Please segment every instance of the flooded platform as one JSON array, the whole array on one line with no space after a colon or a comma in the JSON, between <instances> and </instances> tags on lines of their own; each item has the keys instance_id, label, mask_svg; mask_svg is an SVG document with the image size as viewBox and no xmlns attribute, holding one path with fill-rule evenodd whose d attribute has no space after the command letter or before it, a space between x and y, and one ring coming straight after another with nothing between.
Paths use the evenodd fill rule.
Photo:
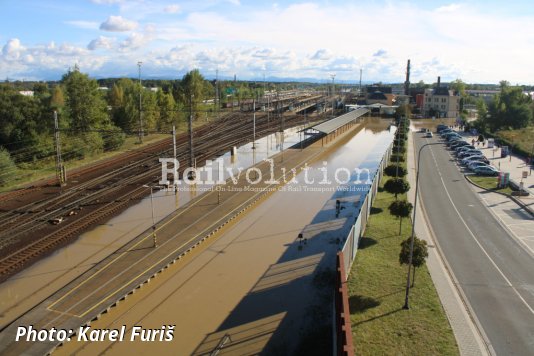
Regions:
<instances>
[{"instance_id":1,"label":"flooded platform","mask_svg":"<svg viewBox=\"0 0 534 356\"><path fill-rule=\"evenodd\" d=\"M365 189L343 189L337 184L328 185L330 189L321 189L323 161L328 161L328 169L345 168L368 168L372 174L393 136L378 122L375 133L370 129L361 130L356 136L341 138L331 150L323 151L311 165L314 169L308 178L314 182L307 191L303 187L276 192L237 222L225 228L213 243L199 246L199 250L152 281L149 287L140 291L113 309L112 314L92 323L93 328L116 328L126 324L130 329L133 325L156 328L166 325L175 325L175 338L170 343L117 343L109 342L87 343L71 342L57 349L57 354L72 354L89 355L97 353L120 354L135 352L143 354L168 354L172 349L175 354L186 355L209 354L222 344L221 354L248 354L267 353L288 354L301 347L300 342L314 334L307 326L318 325L328 329L332 287L329 280L334 264L334 257L358 213ZM364 188L365 184L346 183L344 187ZM336 200L341 200L342 209L336 217ZM302 171L296 178L302 182L304 178Z\"/></svg>"},{"instance_id":2,"label":"flooded platform","mask_svg":"<svg viewBox=\"0 0 534 356\"><path fill-rule=\"evenodd\" d=\"M228 190L223 192L209 191L184 205L158 225L158 248L153 248L152 236L149 231L124 246L100 263L93 267L80 277L55 294L49 297L2 332L0 342L4 351L17 353L25 350L32 354L41 354L52 348L54 343L13 343L16 325L32 325L42 328L50 327L74 329L104 312L117 300L128 296L139 286L163 269L172 261L197 244L200 239L205 239L212 235L213 231L225 224L256 201L265 197L268 184L258 185L261 190L241 191ZM329 149L315 145L302 150L292 149L275 157L276 164L274 172L276 179L282 179L282 167L287 171L295 167L303 167L304 163L317 159ZM264 162L258 165L264 175L271 171L271 166ZM243 180L237 184L244 186Z\"/></svg>"},{"instance_id":3,"label":"flooded platform","mask_svg":"<svg viewBox=\"0 0 534 356\"><path fill-rule=\"evenodd\" d=\"M103 259L116 251L134 238L152 226L150 195L118 216L113 218L89 232L82 234L77 240L8 279L0 285L0 330L42 301L91 268ZM299 132L301 126L285 130L283 134L277 133L257 139L254 151L250 142L237 148L237 154L233 157L229 151L218 158L224 162L225 167L250 167L255 163L272 156L300 141L302 137ZM196 189L190 189L176 194L172 191L154 191L154 210L156 223L186 204L192 199L201 195L210 186L206 185L197 185ZM213 172L218 173L216 165Z\"/></svg>"}]
</instances>

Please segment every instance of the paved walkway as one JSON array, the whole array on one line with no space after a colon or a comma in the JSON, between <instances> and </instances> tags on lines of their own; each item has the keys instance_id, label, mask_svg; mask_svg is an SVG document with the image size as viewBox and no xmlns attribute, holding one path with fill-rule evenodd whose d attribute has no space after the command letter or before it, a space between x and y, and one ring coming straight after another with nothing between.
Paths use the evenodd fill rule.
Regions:
<instances>
[{"instance_id":1,"label":"paved walkway","mask_svg":"<svg viewBox=\"0 0 534 356\"><path fill-rule=\"evenodd\" d=\"M454 333L461 355L469 356L482 355L488 355L484 342L462 298L454 280L440 252L439 246L433 237L425 216L424 209L419 198L418 200L418 209L419 213L416 217L415 228L416 235L420 238L426 240L429 246L429 256L427 260L427 266L437 291L442 304ZM408 143L408 180L411 187L415 188L415 163L412 136L410 131ZM413 204L415 200L415 189L410 189L408 197Z\"/></svg>"},{"instance_id":2,"label":"paved walkway","mask_svg":"<svg viewBox=\"0 0 534 356\"><path fill-rule=\"evenodd\" d=\"M523 182L524 189L530 193L527 197L518 197L519 200L533 212L534 212L534 167L527 165L524 159L521 158L514 154L510 155L507 157L501 158L501 147L487 148L487 145L484 146L480 145L478 147L490 161L490 164L502 171L510 173L510 179L517 183L518 185ZM466 135L466 140L470 142L478 137ZM526 178L522 178L525 171L527 175Z\"/></svg>"}]
</instances>

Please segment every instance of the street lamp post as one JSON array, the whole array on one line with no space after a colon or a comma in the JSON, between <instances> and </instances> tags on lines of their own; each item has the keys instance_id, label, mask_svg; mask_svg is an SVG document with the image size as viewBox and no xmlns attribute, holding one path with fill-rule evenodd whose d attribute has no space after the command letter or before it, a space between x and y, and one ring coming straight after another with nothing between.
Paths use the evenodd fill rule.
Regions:
<instances>
[{"instance_id":1,"label":"street lamp post","mask_svg":"<svg viewBox=\"0 0 534 356\"><path fill-rule=\"evenodd\" d=\"M419 149L418 153L416 171L417 169L416 177L415 200L414 202L412 228L410 244L410 248L408 268L405 297L405 303L402 309L409 309L409 295L410 287L411 271L413 256L414 241L415 231L415 226L417 206L418 193L419 183L419 170L421 154L422 149L428 146L435 145L441 145L441 142L436 142L434 143L429 143L422 145Z\"/></svg>"}]
</instances>

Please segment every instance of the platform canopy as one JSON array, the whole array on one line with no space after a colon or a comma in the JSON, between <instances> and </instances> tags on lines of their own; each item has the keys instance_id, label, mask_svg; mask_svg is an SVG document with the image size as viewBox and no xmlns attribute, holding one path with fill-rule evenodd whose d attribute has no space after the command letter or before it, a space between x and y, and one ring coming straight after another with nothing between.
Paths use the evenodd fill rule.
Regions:
<instances>
[{"instance_id":1,"label":"platform canopy","mask_svg":"<svg viewBox=\"0 0 534 356\"><path fill-rule=\"evenodd\" d=\"M329 134L333 132L339 128L357 119L369 112L369 109L365 108L359 108L354 110L335 118L310 127L306 130L312 130L317 131L324 134Z\"/></svg>"}]
</instances>

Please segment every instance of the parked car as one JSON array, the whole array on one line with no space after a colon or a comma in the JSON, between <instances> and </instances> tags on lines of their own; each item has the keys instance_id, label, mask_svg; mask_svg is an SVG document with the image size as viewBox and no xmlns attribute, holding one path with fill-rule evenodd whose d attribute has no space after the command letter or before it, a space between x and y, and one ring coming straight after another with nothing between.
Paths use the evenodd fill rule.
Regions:
<instances>
[{"instance_id":1,"label":"parked car","mask_svg":"<svg viewBox=\"0 0 534 356\"><path fill-rule=\"evenodd\" d=\"M472 162L476 161L480 162L489 163L489 162L486 157L485 157L482 155L472 155L470 156L464 157L460 162L461 165L467 165Z\"/></svg>"},{"instance_id":2,"label":"parked car","mask_svg":"<svg viewBox=\"0 0 534 356\"><path fill-rule=\"evenodd\" d=\"M466 150L472 149L476 149L475 147L469 144L468 145L464 145L460 147L457 147L455 150L457 155L458 154Z\"/></svg>"},{"instance_id":3,"label":"parked car","mask_svg":"<svg viewBox=\"0 0 534 356\"><path fill-rule=\"evenodd\" d=\"M473 171L477 168L481 167L485 167L489 166L489 165L485 163L480 160L472 160L474 161L470 161L467 165L467 168L472 171Z\"/></svg>"},{"instance_id":4,"label":"parked car","mask_svg":"<svg viewBox=\"0 0 534 356\"><path fill-rule=\"evenodd\" d=\"M446 140L447 142L458 139L462 139L462 137L458 134L455 133L454 135L448 135L446 138Z\"/></svg>"},{"instance_id":5,"label":"parked car","mask_svg":"<svg viewBox=\"0 0 534 356\"><path fill-rule=\"evenodd\" d=\"M439 133L444 130L447 129L451 129L446 125L442 124L438 124L440 125L437 125L437 129L436 132Z\"/></svg>"},{"instance_id":6,"label":"parked car","mask_svg":"<svg viewBox=\"0 0 534 356\"><path fill-rule=\"evenodd\" d=\"M442 133L441 136L442 138L447 139L449 137L462 137L456 132L453 131L451 132Z\"/></svg>"},{"instance_id":7,"label":"parked car","mask_svg":"<svg viewBox=\"0 0 534 356\"><path fill-rule=\"evenodd\" d=\"M478 155L483 155L481 151L480 150L472 149L468 149L470 150L465 150L461 152L457 155L459 159L460 159L473 155L477 154Z\"/></svg>"},{"instance_id":8,"label":"parked car","mask_svg":"<svg viewBox=\"0 0 534 356\"><path fill-rule=\"evenodd\" d=\"M495 176L499 174L499 170L494 167L488 166L486 167L479 167L474 170L475 174L479 175L490 176Z\"/></svg>"},{"instance_id":9,"label":"parked car","mask_svg":"<svg viewBox=\"0 0 534 356\"><path fill-rule=\"evenodd\" d=\"M425 133L424 137L427 138L432 138L433 136L432 132L430 131L429 131Z\"/></svg>"},{"instance_id":10,"label":"parked car","mask_svg":"<svg viewBox=\"0 0 534 356\"><path fill-rule=\"evenodd\" d=\"M463 139L459 137L454 137L446 143L448 144L446 145L450 146L457 142L461 141Z\"/></svg>"},{"instance_id":11,"label":"parked car","mask_svg":"<svg viewBox=\"0 0 534 356\"><path fill-rule=\"evenodd\" d=\"M450 129L443 131L440 133L440 135L443 139L444 138L448 135L452 134L456 134L457 133Z\"/></svg>"},{"instance_id":12,"label":"parked car","mask_svg":"<svg viewBox=\"0 0 534 356\"><path fill-rule=\"evenodd\" d=\"M471 145L466 141L462 140L458 140L451 143L450 147L455 150L456 148L468 145Z\"/></svg>"}]
</instances>

